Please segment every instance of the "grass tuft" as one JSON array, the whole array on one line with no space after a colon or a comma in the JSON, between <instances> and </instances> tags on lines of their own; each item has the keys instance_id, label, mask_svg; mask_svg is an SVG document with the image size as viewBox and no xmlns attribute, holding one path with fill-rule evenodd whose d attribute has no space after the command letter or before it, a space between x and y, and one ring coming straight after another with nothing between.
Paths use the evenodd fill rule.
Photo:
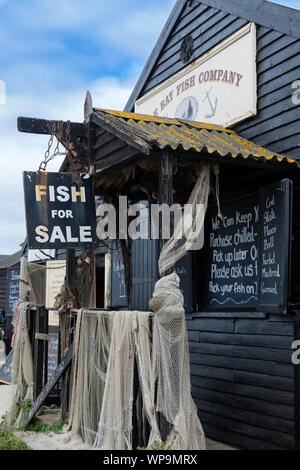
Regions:
<instances>
[{"instance_id":1,"label":"grass tuft","mask_svg":"<svg viewBox=\"0 0 300 470\"><path fill-rule=\"evenodd\" d=\"M22 439L15 436L11 428L7 425L6 418L4 415L1 419L0 426L0 450L29 450L25 443L22 440Z\"/></svg>"}]
</instances>

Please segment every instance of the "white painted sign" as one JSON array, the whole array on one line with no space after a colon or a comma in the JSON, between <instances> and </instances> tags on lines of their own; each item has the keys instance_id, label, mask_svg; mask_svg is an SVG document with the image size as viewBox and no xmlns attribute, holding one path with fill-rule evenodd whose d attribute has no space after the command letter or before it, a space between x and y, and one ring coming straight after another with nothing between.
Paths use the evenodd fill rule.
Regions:
<instances>
[{"instance_id":1,"label":"white painted sign","mask_svg":"<svg viewBox=\"0 0 300 470\"><path fill-rule=\"evenodd\" d=\"M55 298L59 293L64 281L66 273L66 260L56 260L54 261L48 261L47 264L46 289L46 308L54 309ZM58 316L57 312L49 312L49 325L58 325Z\"/></svg>"},{"instance_id":2,"label":"white painted sign","mask_svg":"<svg viewBox=\"0 0 300 470\"><path fill-rule=\"evenodd\" d=\"M56 250L55 249L51 250L52 249L38 250L33 250L29 249L28 252L28 261L30 262L34 262L43 260L47 260L55 257Z\"/></svg>"},{"instance_id":3,"label":"white painted sign","mask_svg":"<svg viewBox=\"0 0 300 470\"><path fill-rule=\"evenodd\" d=\"M228 127L249 117L256 115L257 109L256 49L256 27L254 23L250 23L243 28L187 67L144 96L135 103L135 112L157 116L184 119L220 125Z\"/></svg>"}]
</instances>

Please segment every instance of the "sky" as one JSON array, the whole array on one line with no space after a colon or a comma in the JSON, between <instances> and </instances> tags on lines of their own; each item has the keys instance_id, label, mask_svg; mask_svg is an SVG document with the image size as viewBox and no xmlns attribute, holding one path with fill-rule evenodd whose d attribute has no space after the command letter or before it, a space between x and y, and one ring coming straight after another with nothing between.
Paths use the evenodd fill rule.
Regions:
<instances>
[{"instance_id":1,"label":"sky","mask_svg":"<svg viewBox=\"0 0 300 470\"><path fill-rule=\"evenodd\" d=\"M19 133L17 129L17 116L24 116L82 122L85 96L87 90L91 91L94 106L122 110L126 103L137 80L174 5L177 0L0 0L0 254L11 254L19 250L19 245L24 241L26 234L22 176L23 171L36 171L45 154L50 136ZM48 171L58 171L63 159L60 155L48 166ZM300 0L283 0L277 3L300 9ZM1 105L3 82L6 89L6 103Z\"/></svg>"}]
</instances>

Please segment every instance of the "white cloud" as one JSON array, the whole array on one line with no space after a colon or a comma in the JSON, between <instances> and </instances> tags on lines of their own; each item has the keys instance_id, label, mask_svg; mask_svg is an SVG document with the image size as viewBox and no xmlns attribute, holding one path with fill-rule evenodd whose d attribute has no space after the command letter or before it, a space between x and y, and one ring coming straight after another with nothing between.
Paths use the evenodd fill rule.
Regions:
<instances>
[{"instance_id":1,"label":"white cloud","mask_svg":"<svg viewBox=\"0 0 300 470\"><path fill-rule=\"evenodd\" d=\"M175 1L168 1L163 6L160 4L155 5L151 2L145 7L137 9L130 14L122 15L115 15L113 21L100 23L96 29L101 39L123 51L128 53L134 54L138 57L144 58L151 52L155 41L158 37L165 23Z\"/></svg>"},{"instance_id":2,"label":"white cloud","mask_svg":"<svg viewBox=\"0 0 300 470\"><path fill-rule=\"evenodd\" d=\"M113 109L123 109L131 93L139 74L175 0L155 1L149 6L134 0L112 0L108 2L73 0L36 0L11 2L7 0L0 0L2 23L0 33L1 54L0 58L1 80L6 80L6 105L0 105L0 254L8 254L17 250L25 235L22 170L36 171L46 151L49 136L45 136L17 133L17 116L26 116L49 119L61 119L82 122L85 95L87 88L92 92L94 106ZM48 171L58 171L64 157L58 157L48 167Z\"/></svg>"},{"instance_id":3,"label":"white cloud","mask_svg":"<svg viewBox=\"0 0 300 470\"><path fill-rule=\"evenodd\" d=\"M17 116L26 116L50 119L59 119L83 122L83 108L86 90L80 89L53 93L47 96L37 96L33 98L28 95L10 95L6 98L9 105L0 105L0 232L0 254L9 254L18 250L18 245L24 240L26 233L23 194L22 171L36 171L43 158L49 140L49 136L20 133L17 130ZM134 85L136 77L130 82L121 80L114 77L104 77L87 85L92 94L94 106L110 109L123 109ZM48 171L58 171L63 160L63 156L58 156L48 167Z\"/></svg>"}]
</instances>

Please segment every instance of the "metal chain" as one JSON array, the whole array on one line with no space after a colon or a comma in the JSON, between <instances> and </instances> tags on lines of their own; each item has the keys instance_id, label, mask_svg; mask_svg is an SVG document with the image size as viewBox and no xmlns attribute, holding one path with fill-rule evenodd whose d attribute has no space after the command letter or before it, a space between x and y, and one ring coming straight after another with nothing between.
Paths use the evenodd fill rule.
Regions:
<instances>
[{"instance_id":1,"label":"metal chain","mask_svg":"<svg viewBox=\"0 0 300 470\"><path fill-rule=\"evenodd\" d=\"M64 155L68 158L70 166L71 171L74 175L78 186L82 186L81 177L80 173L75 166L70 150L70 133L71 135L70 129L71 125L70 121L67 121L66 136L66 152L59 152L59 146L62 138L63 128L63 121L59 121L59 131L56 137L57 141L56 146L53 153L51 155L51 150L53 143L54 139L54 135L51 135L48 143L48 147L45 153L43 161L39 165L38 173L45 172L47 167L48 163L52 160L58 155Z\"/></svg>"},{"instance_id":2,"label":"metal chain","mask_svg":"<svg viewBox=\"0 0 300 470\"><path fill-rule=\"evenodd\" d=\"M43 161L40 163L39 167L38 172L46 171L47 166L50 161L54 159L57 155L66 155L66 152L60 152L59 149L60 142L62 135L63 125L63 121L59 121L59 131L56 138L57 138L57 142L53 154L50 153L53 143L54 139L54 135L51 135L48 143L48 147L45 153Z\"/></svg>"}]
</instances>

